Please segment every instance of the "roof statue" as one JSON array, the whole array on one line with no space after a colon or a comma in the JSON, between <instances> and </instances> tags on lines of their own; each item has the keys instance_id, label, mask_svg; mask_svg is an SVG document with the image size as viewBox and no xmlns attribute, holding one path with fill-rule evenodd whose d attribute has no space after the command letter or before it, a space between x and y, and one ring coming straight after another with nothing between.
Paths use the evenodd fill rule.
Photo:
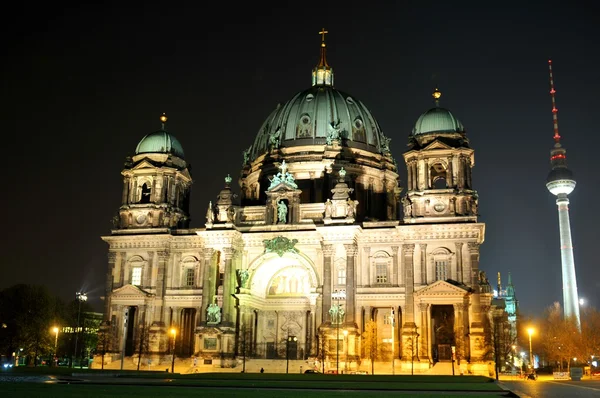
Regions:
<instances>
[{"instance_id":1,"label":"roof statue","mask_svg":"<svg viewBox=\"0 0 600 398\"><path fill-rule=\"evenodd\" d=\"M282 183L293 189L297 189L298 187L292 174L287 171L287 165L284 160L280 166L280 172L278 173L270 179L270 185L267 190L269 191L276 187Z\"/></svg>"}]
</instances>

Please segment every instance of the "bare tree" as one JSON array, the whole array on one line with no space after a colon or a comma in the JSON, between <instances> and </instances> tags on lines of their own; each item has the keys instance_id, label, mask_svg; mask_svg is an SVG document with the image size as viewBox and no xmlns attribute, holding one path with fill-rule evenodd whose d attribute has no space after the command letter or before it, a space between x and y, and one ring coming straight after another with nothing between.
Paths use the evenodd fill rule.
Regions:
<instances>
[{"instance_id":1,"label":"bare tree","mask_svg":"<svg viewBox=\"0 0 600 398\"><path fill-rule=\"evenodd\" d=\"M362 343L364 351L364 356L369 358L371 363L371 373L374 374L374 364L377 354L377 324L374 320L369 320L365 325L365 329L362 335Z\"/></svg>"}]
</instances>

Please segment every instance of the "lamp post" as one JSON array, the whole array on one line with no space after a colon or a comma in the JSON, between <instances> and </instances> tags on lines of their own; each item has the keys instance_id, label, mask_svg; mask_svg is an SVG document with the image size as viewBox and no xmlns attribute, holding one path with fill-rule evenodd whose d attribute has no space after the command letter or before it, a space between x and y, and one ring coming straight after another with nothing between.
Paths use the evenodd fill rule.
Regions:
<instances>
[{"instance_id":1,"label":"lamp post","mask_svg":"<svg viewBox=\"0 0 600 398\"><path fill-rule=\"evenodd\" d=\"M348 355L349 351L348 344L348 338L347 340L348 334L348 330L345 330L344 328L343 333L344 337L344 341L346 348L345 362L344 371L346 373L348 373Z\"/></svg>"},{"instance_id":2,"label":"lamp post","mask_svg":"<svg viewBox=\"0 0 600 398\"><path fill-rule=\"evenodd\" d=\"M176 334L177 332L175 328L171 328L170 332L172 336L173 340L172 347L172 356L171 373L174 373L175 352L175 346Z\"/></svg>"},{"instance_id":3,"label":"lamp post","mask_svg":"<svg viewBox=\"0 0 600 398\"><path fill-rule=\"evenodd\" d=\"M53 360L53 364L55 363L55 359L57 355L57 344L59 329L58 327L53 327L53 331L55 334L55 340L54 351Z\"/></svg>"},{"instance_id":4,"label":"lamp post","mask_svg":"<svg viewBox=\"0 0 600 398\"><path fill-rule=\"evenodd\" d=\"M78 302L78 310L77 323L77 327L75 331L75 344L74 349L75 359L77 359L78 355L77 351L78 347L78 340L80 324L81 304L83 302L87 301L87 294L83 292L76 292L76 298ZM73 361L71 361L70 367L73 367ZM82 364L80 360L80 369L82 366Z\"/></svg>"},{"instance_id":5,"label":"lamp post","mask_svg":"<svg viewBox=\"0 0 600 398\"><path fill-rule=\"evenodd\" d=\"M532 345L532 334L533 334L535 330L531 327L527 329L527 330L529 337L529 350L530 364L531 370L533 373L534 366L533 362Z\"/></svg>"},{"instance_id":6,"label":"lamp post","mask_svg":"<svg viewBox=\"0 0 600 398\"><path fill-rule=\"evenodd\" d=\"M294 341L295 342L297 341L297 337L295 336L289 336L289 333L288 336L286 343L286 375L289 371L289 346L290 342Z\"/></svg>"}]
</instances>

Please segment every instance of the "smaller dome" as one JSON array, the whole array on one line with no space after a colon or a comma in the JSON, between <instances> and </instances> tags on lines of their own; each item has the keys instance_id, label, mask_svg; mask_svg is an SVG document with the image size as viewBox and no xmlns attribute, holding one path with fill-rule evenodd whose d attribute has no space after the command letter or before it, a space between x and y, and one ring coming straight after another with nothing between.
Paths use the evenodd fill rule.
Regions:
<instances>
[{"instance_id":1,"label":"smaller dome","mask_svg":"<svg viewBox=\"0 0 600 398\"><path fill-rule=\"evenodd\" d=\"M435 107L422 114L417 121L413 129L412 135L420 135L434 133L460 133L464 132L464 128L461 122L448 110L444 108Z\"/></svg>"},{"instance_id":2,"label":"smaller dome","mask_svg":"<svg viewBox=\"0 0 600 398\"><path fill-rule=\"evenodd\" d=\"M164 130L160 130L155 132L154 132L147 135L139 142L136 148L135 154L152 153L159 153L172 154L184 160L184 151L179 141L171 134Z\"/></svg>"}]
</instances>

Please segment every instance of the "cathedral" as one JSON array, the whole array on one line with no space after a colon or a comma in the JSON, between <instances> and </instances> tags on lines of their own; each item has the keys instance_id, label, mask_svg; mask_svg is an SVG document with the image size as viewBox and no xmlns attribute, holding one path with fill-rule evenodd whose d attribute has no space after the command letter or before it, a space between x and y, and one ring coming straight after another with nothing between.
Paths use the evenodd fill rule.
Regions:
<instances>
[{"instance_id":1,"label":"cathedral","mask_svg":"<svg viewBox=\"0 0 600 398\"><path fill-rule=\"evenodd\" d=\"M387 137L366 105L357 98L334 87L334 69L327 63L325 34L323 30L318 63L312 71L312 85L272 110L245 151L238 181L226 175L222 189L207 206L203 228L190 228L189 201L193 180L181 143L166 128L167 116L161 116L162 128L142 138L122 170L122 202L109 235L101 237L109 245L103 332L110 337L104 351L116 358L146 356L160 362L172 354L221 367L235 367L240 358L313 361L318 369L326 372L355 371L370 361L390 362L392 371L425 371L439 363L455 360L462 374L488 374L491 355L493 292L484 272L480 270L480 245L484 242L485 224L478 221L478 196L472 176L475 155L461 121L440 104L441 91L433 91L433 106L417 119L408 137L408 150L402 154L407 180L403 189Z\"/></svg>"}]
</instances>

